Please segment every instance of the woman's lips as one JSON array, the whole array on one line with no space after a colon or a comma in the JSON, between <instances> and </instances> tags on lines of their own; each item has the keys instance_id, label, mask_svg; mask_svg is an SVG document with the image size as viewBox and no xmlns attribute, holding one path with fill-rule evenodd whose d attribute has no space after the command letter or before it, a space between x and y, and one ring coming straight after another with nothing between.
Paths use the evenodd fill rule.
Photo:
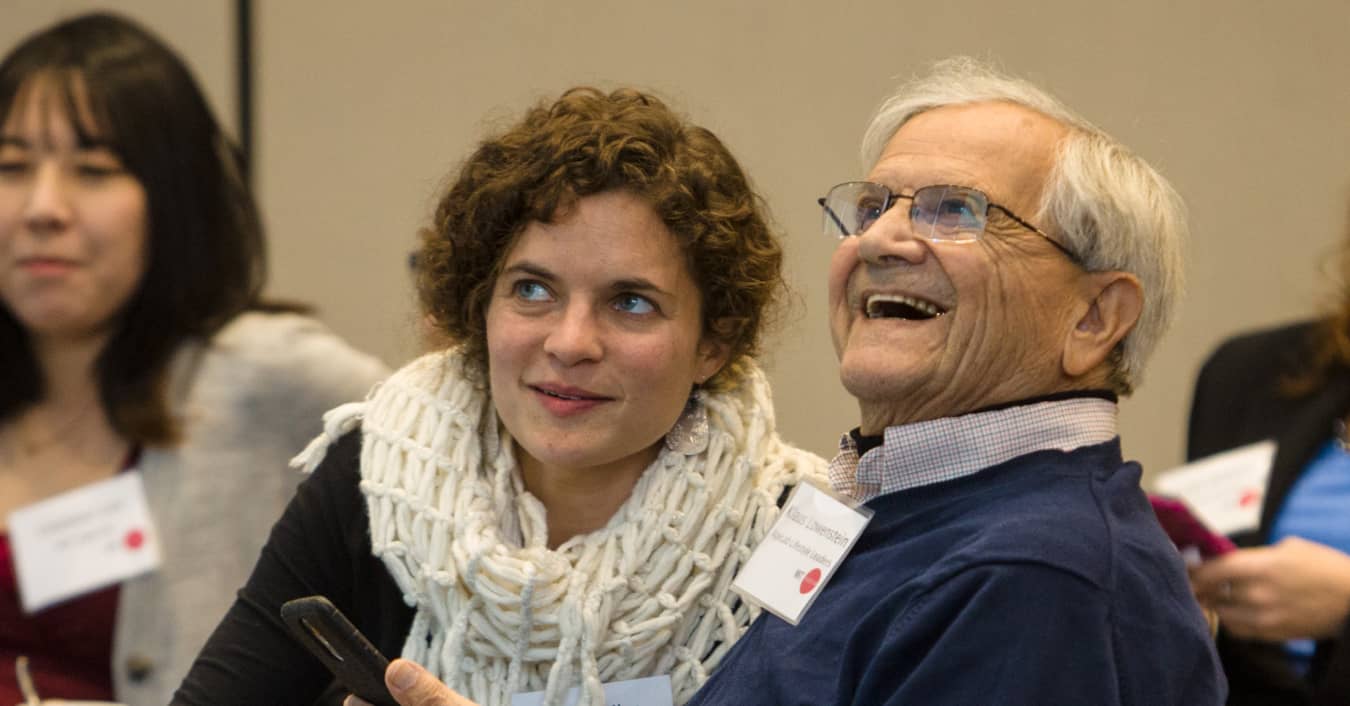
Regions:
<instances>
[{"instance_id":1,"label":"woman's lips","mask_svg":"<svg viewBox=\"0 0 1350 706\"><path fill-rule=\"evenodd\" d=\"M535 397L544 408L555 415L564 417L584 413L614 400L610 397L599 395L583 389L556 385L530 385L529 388L535 393Z\"/></svg>"},{"instance_id":2,"label":"woman's lips","mask_svg":"<svg viewBox=\"0 0 1350 706\"><path fill-rule=\"evenodd\" d=\"M47 257L32 257L19 260L18 265L21 270L35 276L56 276L66 274L77 267L77 263L73 260Z\"/></svg>"}]
</instances>

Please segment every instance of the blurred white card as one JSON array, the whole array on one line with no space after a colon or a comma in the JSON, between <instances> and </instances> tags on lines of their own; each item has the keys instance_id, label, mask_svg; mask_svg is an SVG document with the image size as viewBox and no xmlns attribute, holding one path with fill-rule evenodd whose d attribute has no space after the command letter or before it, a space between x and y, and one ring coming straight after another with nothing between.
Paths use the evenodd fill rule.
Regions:
<instances>
[{"instance_id":1,"label":"blurred white card","mask_svg":"<svg viewBox=\"0 0 1350 706\"><path fill-rule=\"evenodd\" d=\"M1258 528L1266 488L1277 446L1273 440L1266 440L1202 458L1188 464L1160 473L1154 485L1158 493L1183 500L1204 524L1220 534L1229 535Z\"/></svg>"},{"instance_id":2,"label":"blurred white card","mask_svg":"<svg viewBox=\"0 0 1350 706\"><path fill-rule=\"evenodd\" d=\"M141 475L135 471L126 471L115 476L15 510L8 516L8 527L23 610L30 614L51 605L155 569L160 563L159 545L145 498Z\"/></svg>"},{"instance_id":3,"label":"blurred white card","mask_svg":"<svg viewBox=\"0 0 1350 706\"><path fill-rule=\"evenodd\" d=\"M603 685L605 702L609 706L673 706L673 693L670 678L667 674L648 678L607 683ZM544 691L512 694L510 706L538 706L543 703ZM573 687L563 699L564 706L575 706L579 700L579 689Z\"/></svg>"}]
</instances>

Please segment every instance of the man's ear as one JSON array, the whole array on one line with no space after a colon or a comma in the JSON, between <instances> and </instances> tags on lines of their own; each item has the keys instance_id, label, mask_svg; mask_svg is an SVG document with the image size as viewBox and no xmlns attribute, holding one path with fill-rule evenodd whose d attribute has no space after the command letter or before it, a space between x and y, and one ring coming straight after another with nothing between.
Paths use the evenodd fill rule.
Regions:
<instances>
[{"instance_id":1,"label":"man's ear","mask_svg":"<svg viewBox=\"0 0 1350 706\"><path fill-rule=\"evenodd\" d=\"M1082 284L1089 305L1067 335L1062 363L1066 375L1077 379L1101 367L1112 351L1137 323L1143 307L1143 289L1137 277L1130 273L1114 271L1087 273Z\"/></svg>"}]
</instances>

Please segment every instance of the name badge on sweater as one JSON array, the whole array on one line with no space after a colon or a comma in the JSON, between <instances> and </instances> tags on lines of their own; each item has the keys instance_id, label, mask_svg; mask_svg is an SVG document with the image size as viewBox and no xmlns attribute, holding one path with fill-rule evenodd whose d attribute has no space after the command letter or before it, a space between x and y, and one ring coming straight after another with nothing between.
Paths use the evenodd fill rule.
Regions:
<instances>
[{"instance_id":1,"label":"name badge on sweater","mask_svg":"<svg viewBox=\"0 0 1350 706\"><path fill-rule=\"evenodd\" d=\"M796 625L846 556L872 517L874 511L856 504L805 481L794 488L778 519L733 581L732 588L748 600L768 610L790 624Z\"/></svg>"},{"instance_id":2,"label":"name badge on sweater","mask_svg":"<svg viewBox=\"0 0 1350 706\"><path fill-rule=\"evenodd\" d=\"M160 565L159 544L146 501L141 475L134 471L127 471L107 480L87 485L13 511L7 518L22 609L29 614L54 604L153 570Z\"/></svg>"},{"instance_id":3,"label":"name badge on sweater","mask_svg":"<svg viewBox=\"0 0 1350 706\"><path fill-rule=\"evenodd\" d=\"M612 682L603 685L606 706L673 706L673 695L671 681L668 674L640 679ZM511 698L510 706L539 706L543 703L544 691L514 694ZM571 688L561 703L565 706L574 706L579 702L580 694L579 688Z\"/></svg>"}]
</instances>

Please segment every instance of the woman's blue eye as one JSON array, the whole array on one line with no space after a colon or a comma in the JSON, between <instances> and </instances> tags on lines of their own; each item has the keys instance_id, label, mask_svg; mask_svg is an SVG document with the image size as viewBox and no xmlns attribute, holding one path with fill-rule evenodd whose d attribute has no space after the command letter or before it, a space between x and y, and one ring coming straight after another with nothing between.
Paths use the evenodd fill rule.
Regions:
<instances>
[{"instance_id":1,"label":"woman's blue eye","mask_svg":"<svg viewBox=\"0 0 1350 706\"><path fill-rule=\"evenodd\" d=\"M622 312L633 314L646 314L655 312L656 308L650 300L645 297L635 294L622 294L615 299L615 307Z\"/></svg>"},{"instance_id":2,"label":"woman's blue eye","mask_svg":"<svg viewBox=\"0 0 1350 706\"><path fill-rule=\"evenodd\" d=\"M549 301L550 295L546 287L539 282L526 280L518 282L513 285L513 294L517 297L529 301Z\"/></svg>"}]
</instances>

